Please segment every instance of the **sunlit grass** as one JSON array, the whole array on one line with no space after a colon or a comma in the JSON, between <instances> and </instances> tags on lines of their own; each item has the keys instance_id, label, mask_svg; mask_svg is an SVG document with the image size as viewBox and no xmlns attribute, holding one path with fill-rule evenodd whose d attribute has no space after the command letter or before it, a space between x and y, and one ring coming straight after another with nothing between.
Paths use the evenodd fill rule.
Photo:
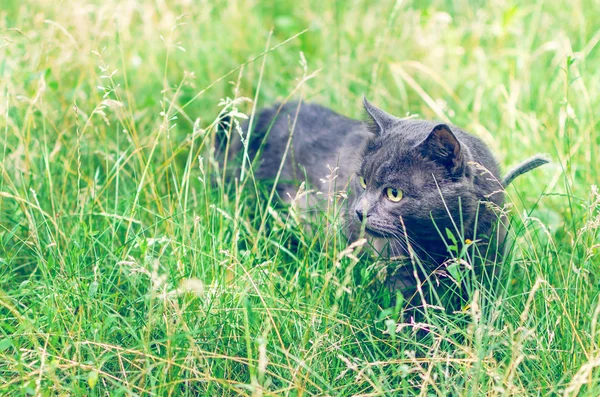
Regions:
<instances>
[{"instance_id":1,"label":"sunlit grass","mask_svg":"<svg viewBox=\"0 0 600 397\"><path fill-rule=\"evenodd\" d=\"M507 2L395 2L124 1L110 0L67 3L4 0L0 14L0 395L481 395L600 394L599 316L600 224L598 110L600 106L600 9L595 1ZM479 136L491 147L505 169L536 153L549 153L554 162L516 180L507 192L513 247L494 289L474 279L466 293L471 302L455 312L440 309L444 300L431 302L419 325L404 321L402 299L394 299L384 286L385 262L377 259L362 242L348 247L341 233L340 209L334 200L324 213L309 215L281 204L268 186L257 184L247 163L236 178L227 178L212 153L219 122L225 115L242 122L261 107L290 99L319 102L349 117L362 117L362 94L390 112L452 122ZM416 331L423 326L431 331L424 337Z\"/></svg>"}]
</instances>

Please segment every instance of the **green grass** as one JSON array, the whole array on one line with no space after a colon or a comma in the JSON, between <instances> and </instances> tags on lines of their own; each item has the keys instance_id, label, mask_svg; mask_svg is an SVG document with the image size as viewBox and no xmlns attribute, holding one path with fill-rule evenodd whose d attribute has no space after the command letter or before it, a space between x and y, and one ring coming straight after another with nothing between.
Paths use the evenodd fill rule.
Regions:
<instances>
[{"instance_id":1,"label":"green grass","mask_svg":"<svg viewBox=\"0 0 600 397\"><path fill-rule=\"evenodd\" d=\"M540 1L526 5L516 1L287 1L92 0L73 2L3 0L0 17L0 395L333 395L600 395L600 278L600 196L594 185L599 185L600 7L596 0ZM351 117L360 117L363 92L374 103L395 114L447 120L480 136L495 151L504 169L537 152L550 153L554 163L518 179L507 191L515 246L494 290L473 282L467 291L472 305L457 314L430 307L423 320L433 332L422 339L411 326L398 327L403 305L395 305L377 275L387 266L357 246L347 252L333 207L310 230L295 211L258 197L251 171L235 183L224 179L211 153L218 116L237 110L244 113L289 98L319 102Z\"/></svg>"}]
</instances>

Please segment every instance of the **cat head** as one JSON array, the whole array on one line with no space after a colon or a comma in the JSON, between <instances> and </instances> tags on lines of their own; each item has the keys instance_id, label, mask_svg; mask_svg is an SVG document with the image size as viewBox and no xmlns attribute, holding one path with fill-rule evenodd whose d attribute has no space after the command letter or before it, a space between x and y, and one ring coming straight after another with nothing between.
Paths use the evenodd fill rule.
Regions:
<instances>
[{"instance_id":1,"label":"cat head","mask_svg":"<svg viewBox=\"0 0 600 397\"><path fill-rule=\"evenodd\" d=\"M472 178L469 166L470 152L450 126L421 120L399 119L374 106L365 99L364 106L370 118L372 135L366 144L360 168L354 180L354 188L358 192L354 206L355 220L360 223L364 222L366 231L373 236L399 240L401 245L408 241L425 249L431 243L440 243L440 231L445 234L445 227L454 230L453 223L468 222L473 218L476 200L472 188Z\"/></svg>"}]
</instances>

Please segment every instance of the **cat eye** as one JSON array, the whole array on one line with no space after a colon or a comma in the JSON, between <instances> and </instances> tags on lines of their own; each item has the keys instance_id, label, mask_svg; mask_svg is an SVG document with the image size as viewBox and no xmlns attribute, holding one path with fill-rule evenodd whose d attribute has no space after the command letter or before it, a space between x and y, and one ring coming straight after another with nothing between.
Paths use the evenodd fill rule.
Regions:
<instances>
[{"instance_id":1,"label":"cat eye","mask_svg":"<svg viewBox=\"0 0 600 397\"><path fill-rule=\"evenodd\" d=\"M385 189L385 191L386 195L389 200L393 202L398 202L402 200L403 196L403 194L401 190L395 188L389 187Z\"/></svg>"},{"instance_id":2,"label":"cat eye","mask_svg":"<svg viewBox=\"0 0 600 397\"><path fill-rule=\"evenodd\" d=\"M367 188L366 187L366 181L364 177L363 176L359 176L359 182L363 189Z\"/></svg>"}]
</instances>

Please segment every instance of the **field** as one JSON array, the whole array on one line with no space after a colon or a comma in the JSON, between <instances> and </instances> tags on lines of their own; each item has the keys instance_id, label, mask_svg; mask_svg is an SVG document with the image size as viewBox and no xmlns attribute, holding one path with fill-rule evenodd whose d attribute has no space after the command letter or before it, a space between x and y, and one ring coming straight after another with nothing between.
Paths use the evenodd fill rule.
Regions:
<instances>
[{"instance_id":1,"label":"field","mask_svg":"<svg viewBox=\"0 0 600 397\"><path fill-rule=\"evenodd\" d=\"M3 0L0 9L0 395L171 396L353 396L600 395L600 112L600 4L598 0L499 1L427 1L89 0L62 2L47 0ZM335 202L310 228L298 209L286 207L246 167L234 179L226 178L213 153L219 119L227 116L241 123L257 110L278 101L302 100L320 103L350 117L363 118L362 95L391 113L448 121L484 139L506 170L535 153L548 153L553 163L520 178L506 190L513 247L493 288L465 273L464 291L470 302L458 310L445 310L443 298L430 303L418 325L403 321L403 300L393 298L380 279L388 264L361 245L346 247Z\"/></svg>"}]
</instances>

